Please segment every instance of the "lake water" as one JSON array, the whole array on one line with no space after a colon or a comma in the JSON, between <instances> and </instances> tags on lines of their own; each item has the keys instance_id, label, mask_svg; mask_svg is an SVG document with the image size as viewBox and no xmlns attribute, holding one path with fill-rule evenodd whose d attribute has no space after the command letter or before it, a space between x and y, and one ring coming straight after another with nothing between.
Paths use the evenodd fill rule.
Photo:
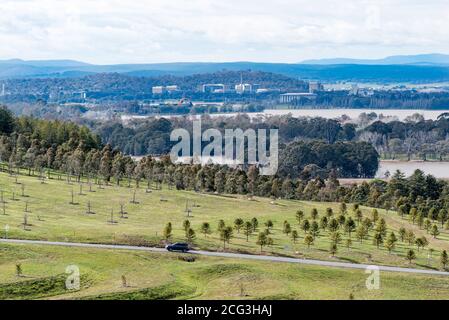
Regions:
<instances>
[{"instance_id":1,"label":"lake water","mask_svg":"<svg viewBox=\"0 0 449 320\"><path fill-rule=\"evenodd\" d=\"M448 112L449 110L428 110L406 109L302 109L280 110L276 109L274 110L268 109L263 112L258 114L267 115L281 115L291 113L295 117L322 117L331 119L341 117L342 115L346 115L353 119L358 118L360 114L373 112L378 115L382 114L388 117L396 117L400 120L403 120L407 117L417 113L423 115L425 119L436 120L438 116L445 112Z\"/></svg>"},{"instance_id":2,"label":"lake water","mask_svg":"<svg viewBox=\"0 0 449 320\"><path fill-rule=\"evenodd\" d=\"M408 177L413 174L415 170L420 169L426 174L431 174L437 178L444 179L449 179L449 162L440 162L408 161L380 161L378 172L376 174L376 178L385 178L385 173L388 171L392 176L398 169L402 172ZM234 164L232 160L224 161L220 157L220 160L216 160L219 158L212 157L208 158L202 159L202 164L204 165L209 163L220 164L224 163L231 166ZM179 163L190 163L190 157L182 158L184 157L179 157L178 160ZM138 161L143 157L140 156L134 156L133 158Z\"/></svg>"},{"instance_id":3,"label":"lake water","mask_svg":"<svg viewBox=\"0 0 449 320\"><path fill-rule=\"evenodd\" d=\"M375 113L379 116L381 114L386 117L395 117L399 120L404 120L405 118L414 114L421 114L425 119L436 120L438 116L445 112L449 112L449 110L431 110L409 109L351 109L340 108L336 109L267 109L262 112L250 113L245 113L251 118L262 116L283 115L290 114L294 117L321 117L331 119L338 118L343 115L347 115L352 119L357 119L361 113ZM202 115L160 115L154 116L122 115L122 121L128 121L132 119L143 119L152 117L159 118L173 118L186 116L193 119L198 119ZM208 114L212 117L218 117L222 116L227 117L235 116L240 113L232 112L230 113L218 113Z\"/></svg>"},{"instance_id":4,"label":"lake water","mask_svg":"<svg viewBox=\"0 0 449 320\"><path fill-rule=\"evenodd\" d=\"M385 172L389 171L391 175L397 170L399 170L407 176L412 175L415 170L419 169L423 171L424 173L433 175L437 178L442 178L449 179L449 162L435 162L413 161L408 162L404 161L381 161L376 177L381 178L385 178Z\"/></svg>"}]
</instances>

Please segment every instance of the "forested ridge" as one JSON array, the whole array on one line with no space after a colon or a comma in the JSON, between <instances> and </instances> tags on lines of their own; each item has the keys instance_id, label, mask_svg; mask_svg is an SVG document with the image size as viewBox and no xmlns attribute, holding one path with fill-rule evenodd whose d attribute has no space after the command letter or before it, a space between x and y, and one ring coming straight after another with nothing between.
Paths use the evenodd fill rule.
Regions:
<instances>
[{"instance_id":1,"label":"forested ridge","mask_svg":"<svg viewBox=\"0 0 449 320\"><path fill-rule=\"evenodd\" d=\"M288 116L250 119L248 115L243 114L233 117L212 117L204 116L201 123L203 130L214 128L222 131L227 128L232 129L239 128L243 130L252 129L278 129L280 143L289 143L296 139L317 140L322 140L328 143L333 143L337 141L352 141L356 134L356 127L352 124L342 124L336 120L320 118L295 118ZM182 128L192 133L192 120L187 118L156 119L151 118L143 121L134 121L128 124L118 121L105 122L98 126L96 131L102 137L104 142L113 145L128 154L139 155L167 153L171 147L168 136L173 129Z\"/></svg>"},{"instance_id":2,"label":"forested ridge","mask_svg":"<svg viewBox=\"0 0 449 320\"><path fill-rule=\"evenodd\" d=\"M241 70L223 70L210 73L202 73L182 76L166 75L149 76L129 75L118 73L99 73L81 77L10 79L2 81L6 89L6 93L0 100L6 103L31 103L37 108L36 112L40 112L40 108L44 108L46 103L81 102L80 93L85 93L88 101L106 105L112 101L115 105L125 102L140 102L152 99L175 99L188 98L192 100L207 101L249 102L249 96L260 105L266 102L273 104L279 102L279 93L292 92L309 92L309 81L276 73L243 69ZM444 91L438 92L422 92L414 89L370 90L370 94L351 94L348 89L319 91L313 101L306 98L295 100L291 105L325 108L361 108L384 109L447 109L449 105L449 93ZM243 83L256 84L271 91L263 94L247 93L242 95L232 92L234 85L239 84L243 79ZM232 90L218 94L201 92L202 84L218 83L227 85ZM166 86L175 84L179 90L170 93L152 95L152 86ZM168 110L173 114L178 110Z\"/></svg>"},{"instance_id":3,"label":"forested ridge","mask_svg":"<svg viewBox=\"0 0 449 320\"><path fill-rule=\"evenodd\" d=\"M232 117L216 117L202 116L202 125L203 129L214 128L221 130L227 128L256 129L260 128L271 129L278 129L280 142L286 144L296 140L308 141L317 140L332 144L338 141L369 142L384 159L394 159L447 160L449 153L449 119L443 116L436 120L426 120L420 115L416 114L403 121L388 119L377 120L380 118L371 114L364 114L358 119L353 119L349 121L342 119L337 120L320 118L296 118L289 115L258 118L251 118L243 114ZM136 120L126 124L119 120L105 122L99 125L95 123L95 130L102 138L105 143L109 143L128 154L136 155L159 154L167 153L172 146L169 141L169 133L176 128L183 128L191 131L192 125L191 119L179 117L180 118Z\"/></svg>"},{"instance_id":4,"label":"forested ridge","mask_svg":"<svg viewBox=\"0 0 449 320\"><path fill-rule=\"evenodd\" d=\"M401 91L391 90L374 90L371 95L354 95L350 94L345 90L340 91L323 91L318 94L317 98L313 104L317 107L326 108L359 108L382 109L432 109L436 110L441 109L447 109L449 105L449 93L445 92L420 92L413 90L405 90ZM297 106L310 105L310 101L304 99L296 102Z\"/></svg>"},{"instance_id":5,"label":"forested ridge","mask_svg":"<svg viewBox=\"0 0 449 320\"><path fill-rule=\"evenodd\" d=\"M188 92L198 91L201 84L214 83L220 83L231 86L240 83L242 77L245 82L256 84L270 88L275 88L281 90L293 90L308 91L308 83L304 81L282 75L266 72L243 70L241 71L223 71L185 76L179 76L165 75L153 77L129 76L117 73L103 73L73 78L12 79L3 81L4 82L10 96L10 101L24 101L20 97L24 98L28 101L35 99L47 99L51 93L60 92L73 93L85 91L87 96L97 99L101 99L107 97L120 97L129 100L146 95L151 98L151 90L152 86L178 85L179 89Z\"/></svg>"}]
</instances>

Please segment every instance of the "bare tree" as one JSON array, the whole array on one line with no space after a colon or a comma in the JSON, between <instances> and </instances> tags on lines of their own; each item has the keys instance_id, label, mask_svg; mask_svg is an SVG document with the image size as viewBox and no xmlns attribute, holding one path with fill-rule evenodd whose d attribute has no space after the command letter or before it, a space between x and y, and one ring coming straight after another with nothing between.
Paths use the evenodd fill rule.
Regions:
<instances>
[{"instance_id":1,"label":"bare tree","mask_svg":"<svg viewBox=\"0 0 449 320\"><path fill-rule=\"evenodd\" d=\"M83 186L81 182L79 185L79 194L80 196L85 195L83 192Z\"/></svg>"},{"instance_id":2,"label":"bare tree","mask_svg":"<svg viewBox=\"0 0 449 320\"><path fill-rule=\"evenodd\" d=\"M135 204L139 204L139 203L136 199L136 189L134 189L133 194L132 201L131 199L130 203Z\"/></svg>"},{"instance_id":3,"label":"bare tree","mask_svg":"<svg viewBox=\"0 0 449 320\"><path fill-rule=\"evenodd\" d=\"M94 214L96 213L92 211L91 201L89 200L87 203L87 209L86 214Z\"/></svg>"},{"instance_id":4,"label":"bare tree","mask_svg":"<svg viewBox=\"0 0 449 320\"><path fill-rule=\"evenodd\" d=\"M120 202L120 217L124 219L127 219L128 217L128 211L127 213L124 209L124 203L122 202Z\"/></svg>"},{"instance_id":5,"label":"bare tree","mask_svg":"<svg viewBox=\"0 0 449 320\"><path fill-rule=\"evenodd\" d=\"M71 194L71 200L69 204L74 205L78 204L76 202L75 204L74 197L74 191L72 187Z\"/></svg>"},{"instance_id":6,"label":"bare tree","mask_svg":"<svg viewBox=\"0 0 449 320\"><path fill-rule=\"evenodd\" d=\"M115 224L118 222L114 220L114 211L115 210L111 209L110 216L110 220L107 221L111 224Z\"/></svg>"}]
</instances>

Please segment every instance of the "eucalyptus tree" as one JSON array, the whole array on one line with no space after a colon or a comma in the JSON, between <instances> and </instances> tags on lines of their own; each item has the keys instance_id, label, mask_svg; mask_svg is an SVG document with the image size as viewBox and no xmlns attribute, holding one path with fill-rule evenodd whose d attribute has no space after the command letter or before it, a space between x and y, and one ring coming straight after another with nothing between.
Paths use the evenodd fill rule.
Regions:
<instances>
[{"instance_id":1,"label":"eucalyptus tree","mask_svg":"<svg viewBox=\"0 0 449 320\"><path fill-rule=\"evenodd\" d=\"M351 217L350 217L345 221L344 228L345 232L347 232L350 239L352 232L356 229L356 225L355 223Z\"/></svg>"},{"instance_id":2,"label":"eucalyptus tree","mask_svg":"<svg viewBox=\"0 0 449 320\"><path fill-rule=\"evenodd\" d=\"M225 250L226 246L226 243L229 243L231 238L233 237L233 230L231 226L227 226L220 230L220 238L223 242L223 247Z\"/></svg>"},{"instance_id":3,"label":"eucalyptus tree","mask_svg":"<svg viewBox=\"0 0 449 320\"><path fill-rule=\"evenodd\" d=\"M304 218L304 212L300 210L298 210L295 215L296 219L297 220L299 225L301 225L301 223Z\"/></svg>"},{"instance_id":4,"label":"eucalyptus tree","mask_svg":"<svg viewBox=\"0 0 449 320\"><path fill-rule=\"evenodd\" d=\"M298 237L299 239L299 235L297 231L298 230L293 230L291 234L292 239L295 244L296 244Z\"/></svg>"},{"instance_id":5,"label":"eucalyptus tree","mask_svg":"<svg viewBox=\"0 0 449 320\"><path fill-rule=\"evenodd\" d=\"M314 244L314 239L312 235L309 234L304 237L304 244L307 245L308 249L310 249L310 246Z\"/></svg>"},{"instance_id":6,"label":"eucalyptus tree","mask_svg":"<svg viewBox=\"0 0 449 320\"><path fill-rule=\"evenodd\" d=\"M290 225L288 222L284 224L283 232L288 236L291 232L292 230Z\"/></svg>"},{"instance_id":7,"label":"eucalyptus tree","mask_svg":"<svg viewBox=\"0 0 449 320\"><path fill-rule=\"evenodd\" d=\"M437 225L435 224L431 227L430 232L430 233L436 240L436 238L440 233L440 232Z\"/></svg>"},{"instance_id":8,"label":"eucalyptus tree","mask_svg":"<svg viewBox=\"0 0 449 320\"><path fill-rule=\"evenodd\" d=\"M253 226L251 222L250 221L246 221L243 226L243 230L246 237L246 240L249 241L249 237L253 232Z\"/></svg>"},{"instance_id":9,"label":"eucalyptus tree","mask_svg":"<svg viewBox=\"0 0 449 320\"><path fill-rule=\"evenodd\" d=\"M440 263L443 270L445 270L447 265L448 265L449 261L448 255L446 250L443 250L440 256Z\"/></svg>"},{"instance_id":10,"label":"eucalyptus tree","mask_svg":"<svg viewBox=\"0 0 449 320\"><path fill-rule=\"evenodd\" d=\"M257 218L255 217L254 216L251 220L251 224L253 229L253 233L254 232L257 230L258 226L259 223Z\"/></svg>"},{"instance_id":11,"label":"eucalyptus tree","mask_svg":"<svg viewBox=\"0 0 449 320\"><path fill-rule=\"evenodd\" d=\"M263 251L263 247L267 245L267 241L268 237L264 232L260 232L258 236L258 238L256 244L260 246L261 250L261 252Z\"/></svg>"},{"instance_id":12,"label":"eucalyptus tree","mask_svg":"<svg viewBox=\"0 0 449 320\"><path fill-rule=\"evenodd\" d=\"M409 262L411 264L413 260L417 259L416 258L416 255L414 251L415 250L409 249L406 254L406 258Z\"/></svg>"},{"instance_id":13,"label":"eucalyptus tree","mask_svg":"<svg viewBox=\"0 0 449 320\"><path fill-rule=\"evenodd\" d=\"M240 233L240 229L241 229L244 223L244 220L240 218L236 218L234 221L234 226L238 233Z\"/></svg>"},{"instance_id":14,"label":"eucalyptus tree","mask_svg":"<svg viewBox=\"0 0 449 320\"><path fill-rule=\"evenodd\" d=\"M172 226L171 222L168 222L164 228L163 233L163 235L166 241L170 240L172 236Z\"/></svg>"},{"instance_id":15,"label":"eucalyptus tree","mask_svg":"<svg viewBox=\"0 0 449 320\"><path fill-rule=\"evenodd\" d=\"M315 238L319 235L320 231L318 223L316 221L312 221L311 225L310 226L310 235L311 235Z\"/></svg>"},{"instance_id":16,"label":"eucalyptus tree","mask_svg":"<svg viewBox=\"0 0 449 320\"><path fill-rule=\"evenodd\" d=\"M305 232L303 233L307 233L310 229L310 224L309 220L305 219L306 220L303 220L301 224L301 229Z\"/></svg>"},{"instance_id":17,"label":"eucalyptus tree","mask_svg":"<svg viewBox=\"0 0 449 320\"><path fill-rule=\"evenodd\" d=\"M201 232L203 233L205 238L208 237L206 236L212 233L210 223L206 222L203 222L201 226Z\"/></svg>"},{"instance_id":18,"label":"eucalyptus tree","mask_svg":"<svg viewBox=\"0 0 449 320\"><path fill-rule=\"evenodd\" d=\"M319 214L317 209L315 208L314 207L311 211L311 216L312 220L316 220Z\"/></svg>"},{"instance_id":19,"label":"eucalyptus tree","mask_svg":"<svg viewBox=\"0 0 449 320\"><path fill-rule=\"evenodd\" d=\"M339 229L339 225L340 226L338 222L335 218L331 218L331 219L328 224L328 228L330 232L334 232Z\"/></svg>"},{"instance_id":20,"label":"eucalyptus tree","mask_svg":"<svg viewBox=\"0 0 449 320\"><path fill-rule=\"evenodd\" d=\"M395 247L397 240L397 238L394 232L391 232L387 238L384 244L385 248L391 253L391 252Z\"/></svg>"},{"instance_id":21,"label":"eucalyptus tree","mask_svg":"<svg viewBox=\"0 0 449 320\"><path fill-rule=\"evenodd\" d=\"M195 232L192 228L189 227L187 231L186 232L186 238L187 242L192 243L193 243L196 237Z\"/></svg>"}]
</instances>

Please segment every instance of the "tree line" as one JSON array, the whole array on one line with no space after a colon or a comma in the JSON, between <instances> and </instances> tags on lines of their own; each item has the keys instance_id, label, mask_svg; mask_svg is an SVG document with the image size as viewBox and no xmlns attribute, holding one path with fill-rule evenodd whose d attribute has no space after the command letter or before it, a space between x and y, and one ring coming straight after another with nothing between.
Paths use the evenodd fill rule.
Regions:
<instances>
[{"instance_id":1,"label":"tree line","mask_svg":"<svg viewBox=\"0 0 449 320\"><path fill-rule=\"evenodd\" d=\"M337 141L352 141L356 135L356 127L352 124L342 124L334 119L314 118L295 118L288 116L277 116L265 118L256 118L250 119L249 115L242 114L234 117L218 117L202 116L202 126L203 130L214 128L219 130L239 128L243 130L252 129L278 129L280 142L286 144L295 140L322 140L328 143L333 143ZM96 131L102 138L104 143L110 144L128 154L136 155L159 154L168 153L172 145L169 139L169 135L173 129L182 128L187 130L192 134L192 120L187 118L153 119L135 120L126 124L118 120L91 124L97 127Z\"/></svg>"},{"instance_id":2,"label":"tree line","mask_svg":"<svg viewBox=\"0 0 449 320\"><path fill-rule=\"evenodd\" d=\"M404 122L398 121L385 122L377 121L364 128L358 135L360 140L370 142L376 149L381 154L386 158L395 159L404 154L409 160L414 156L426 161L431 158L441 160L447 157L448 151L449 119L443 116L436 120L425 120L421 117L417 117Z\"/></svg>"},{"instance_id":3,"label":"tree line","mask_svg":"<svg viewBox=\"0 0 449 320\"><path fill-rule=\"evenodd\" d=\"M309 99L300 99L290 103L294 106L311 106L329 108L350 108L383 109L425 109L444 110L449 104L449 94L446 92L431 92L433 93L418 92L414 90L408 90L398 91L394 90L386 91L375 91L368 95L356 94L351 94L346 90L340 90L338 91L323 91L318 94L316 100L312 101Z\"/></svg>"}]
</instances>

